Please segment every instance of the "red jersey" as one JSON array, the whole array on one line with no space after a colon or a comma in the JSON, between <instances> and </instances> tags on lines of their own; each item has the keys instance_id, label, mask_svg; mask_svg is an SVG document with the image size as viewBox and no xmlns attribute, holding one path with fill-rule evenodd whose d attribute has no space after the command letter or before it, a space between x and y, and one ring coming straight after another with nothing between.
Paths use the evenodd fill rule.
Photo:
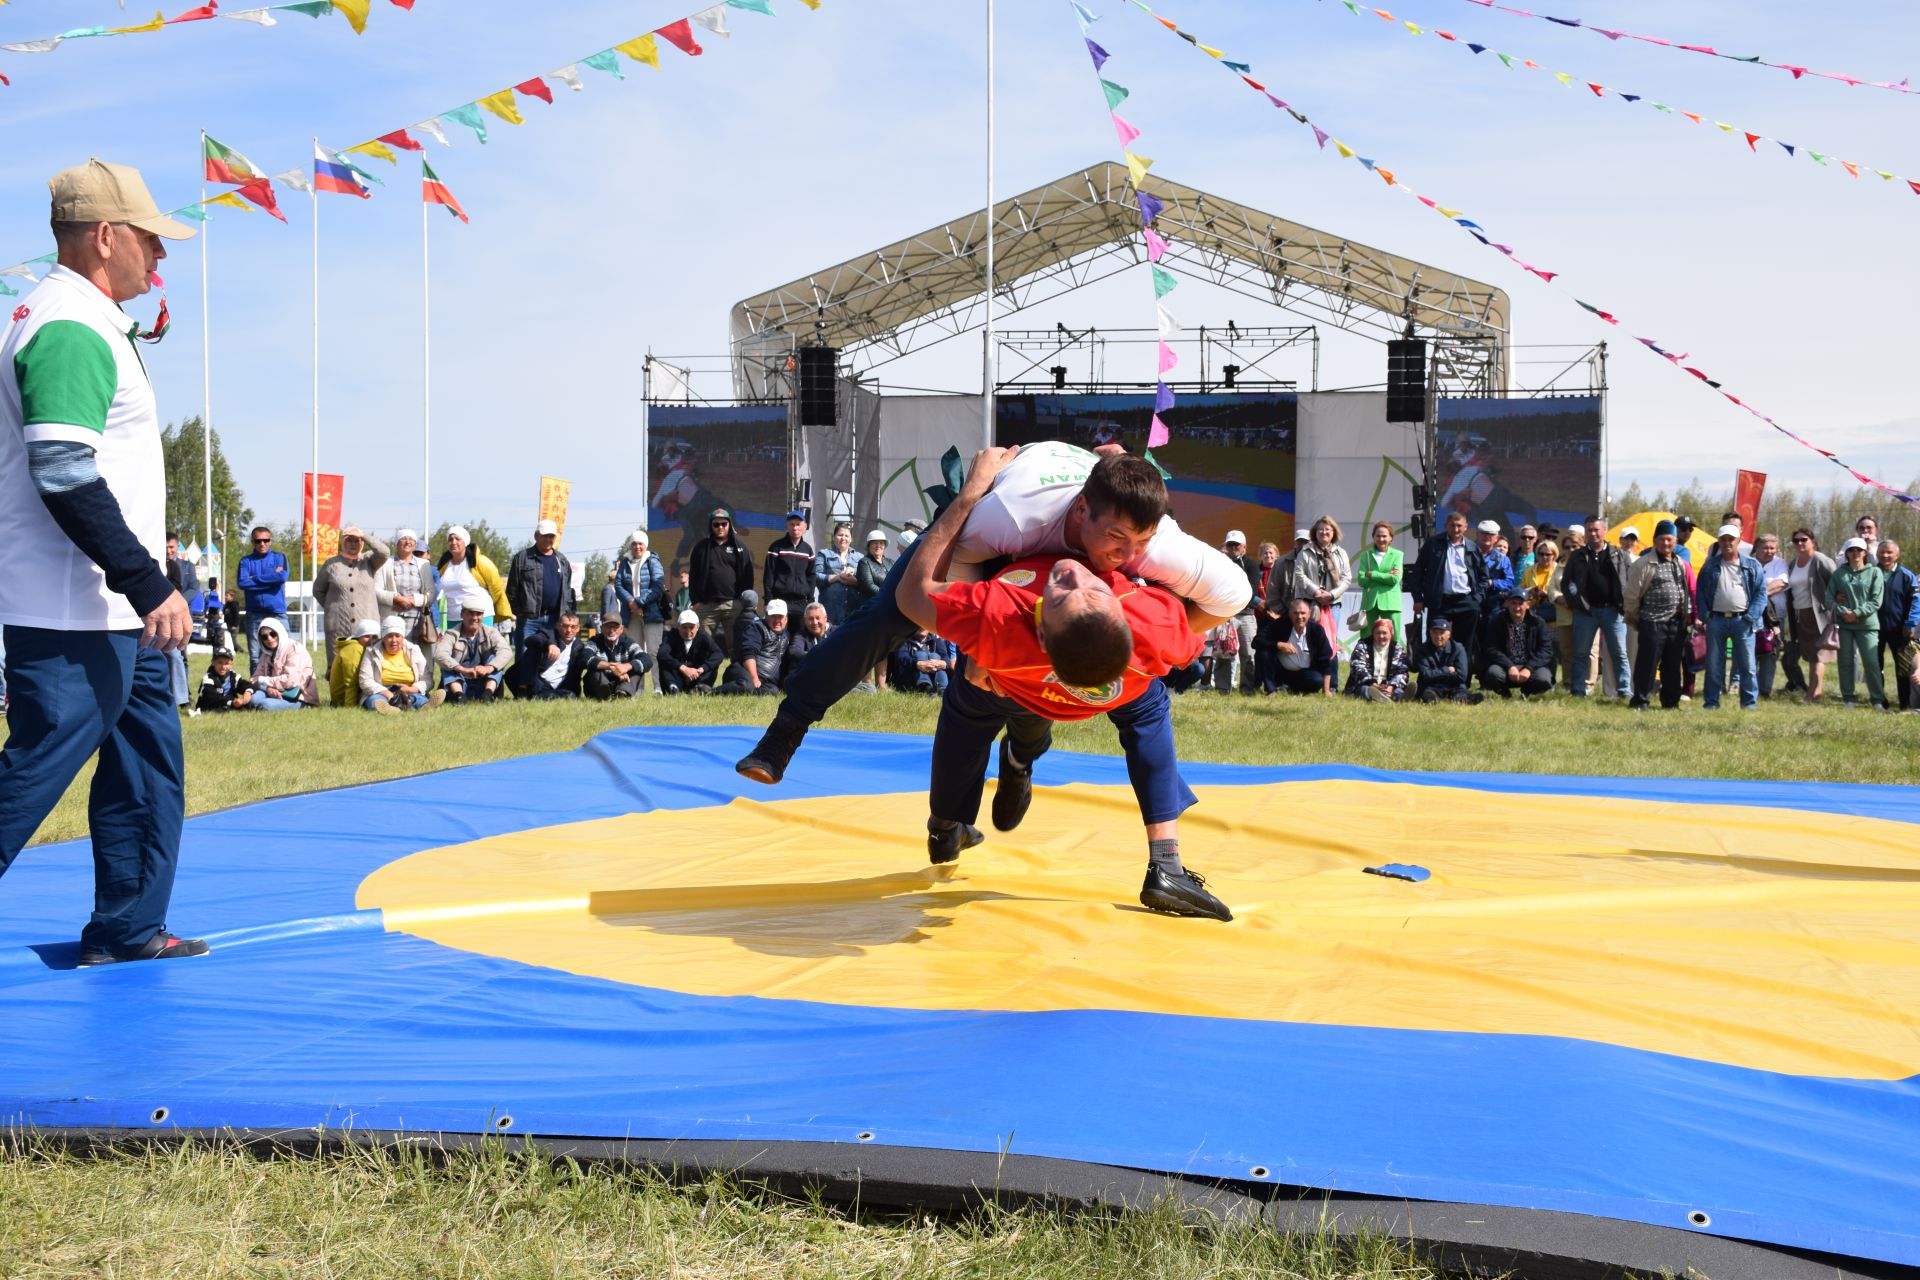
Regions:
<instances>
[{"instance_id":1,"label":"red jersey","mask_svg":"<svg viewBox=\"0 0 1920 1280\"><path fill-rule=\"evenodd\" d=\"M950 584L933 598L938 632L989 673L1007 696L1039 716L1056 721L1082 720L1117 709L1144 694L1154 679L1197 658L1204 639L1189 628L1184 603L1161 588L1138 585L1117 572L1102 575L1121 602L1134 639L1134 653L1125 674L1110 685L1093 689L1068 686L1058 679L1040 641L1036 614L1048 573L1061 556L1043 555L1016 561L987 582Z\"/></svg>"}]
</instances>

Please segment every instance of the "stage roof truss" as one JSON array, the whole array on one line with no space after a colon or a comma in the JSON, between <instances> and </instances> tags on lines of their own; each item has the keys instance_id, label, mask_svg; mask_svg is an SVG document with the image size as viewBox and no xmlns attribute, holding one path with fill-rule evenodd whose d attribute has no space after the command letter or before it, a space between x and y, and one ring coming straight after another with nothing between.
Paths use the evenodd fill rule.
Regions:
<instances>
[{"instance_id":1,"label":"stage roof truss","mask_svg":"<svg viewBox=\"0 0 1920 1280\"><path fill-rule=\"evenodd\" d=\"M1149 178L1144 189L1167 204L1155 226L1167 239L1174 269L1325 324L1382 341L1402 336L1410 319L1416 336L1476 349L1468 359L1444 362L1475 383L1454 390L1498 390L1508 384L1509 304L1505 290L1162 179ZM982 209L740 302L731 314L737 394L762 394L767 356L807 342L837 346L857 373L983 326L982 264L987 217ZM1086 287L1146 261L1129 173L1118 164L1090 167L996 205L995 315L1009 315Z\"/></svg>"}]
</instances>

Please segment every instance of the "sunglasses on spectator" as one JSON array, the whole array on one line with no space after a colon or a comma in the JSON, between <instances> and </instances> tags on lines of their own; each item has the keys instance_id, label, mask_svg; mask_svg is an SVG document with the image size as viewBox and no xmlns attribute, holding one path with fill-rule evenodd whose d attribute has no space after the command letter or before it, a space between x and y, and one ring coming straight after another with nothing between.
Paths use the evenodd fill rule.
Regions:
<instances>
[{"instance_id":1,"label":"sunglasses on spectator","mask_svg":"<svg viewBox=\"0 0 1920 1280\"><path fill-rule=\"evenodd\" d=\"M1809 540L1803 537L1797 537L1792 539L1792 543L1799 545L1807 544Z\"/></svg>"},{"instance_id":2,"label":"sunglasses on spectator","mask_svg":"<svg viewBox=\"0 0 1920 1280\"><path fill-rule=\"evenodd\" d=\"M266 544L271 542L271 538L265 537L255 538L251 541L256 545Z\"/></svg>"}]
</instances>

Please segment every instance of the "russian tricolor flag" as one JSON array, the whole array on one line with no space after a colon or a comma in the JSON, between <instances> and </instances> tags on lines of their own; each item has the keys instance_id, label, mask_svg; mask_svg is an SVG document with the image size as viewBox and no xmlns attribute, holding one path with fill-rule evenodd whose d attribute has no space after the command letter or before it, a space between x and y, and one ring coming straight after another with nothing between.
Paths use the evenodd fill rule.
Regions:
<instances>
[{"instance_id":1,"label":"russian tricolor flag","mask_svg":"<svg viewBox=\"0 0 1920 1280\"><path fill-rule=\"evenodd\" d=\"M315 143L314 182L316 190L369 198L370 192L360 182L351 166L341 160L336 154L321 147Z\"/></svg>"}]
</instances>

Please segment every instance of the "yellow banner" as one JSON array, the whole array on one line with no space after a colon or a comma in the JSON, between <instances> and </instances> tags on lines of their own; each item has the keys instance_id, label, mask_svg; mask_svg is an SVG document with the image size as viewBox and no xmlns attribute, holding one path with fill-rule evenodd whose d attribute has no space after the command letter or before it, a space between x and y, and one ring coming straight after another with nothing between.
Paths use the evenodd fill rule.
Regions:
<instances>
[{"instance_id":1,"label":"yellow banner","mask_svg":"<svg viewBox=\"0 0 1920 1280\"><path fill-rule=\"evenodd\" d=\"M564 537L571 486L570 481L543 476L540 485L539 508L538 520L552 520L557 524L560 537Z\"/></svg>"}]
</instances>

